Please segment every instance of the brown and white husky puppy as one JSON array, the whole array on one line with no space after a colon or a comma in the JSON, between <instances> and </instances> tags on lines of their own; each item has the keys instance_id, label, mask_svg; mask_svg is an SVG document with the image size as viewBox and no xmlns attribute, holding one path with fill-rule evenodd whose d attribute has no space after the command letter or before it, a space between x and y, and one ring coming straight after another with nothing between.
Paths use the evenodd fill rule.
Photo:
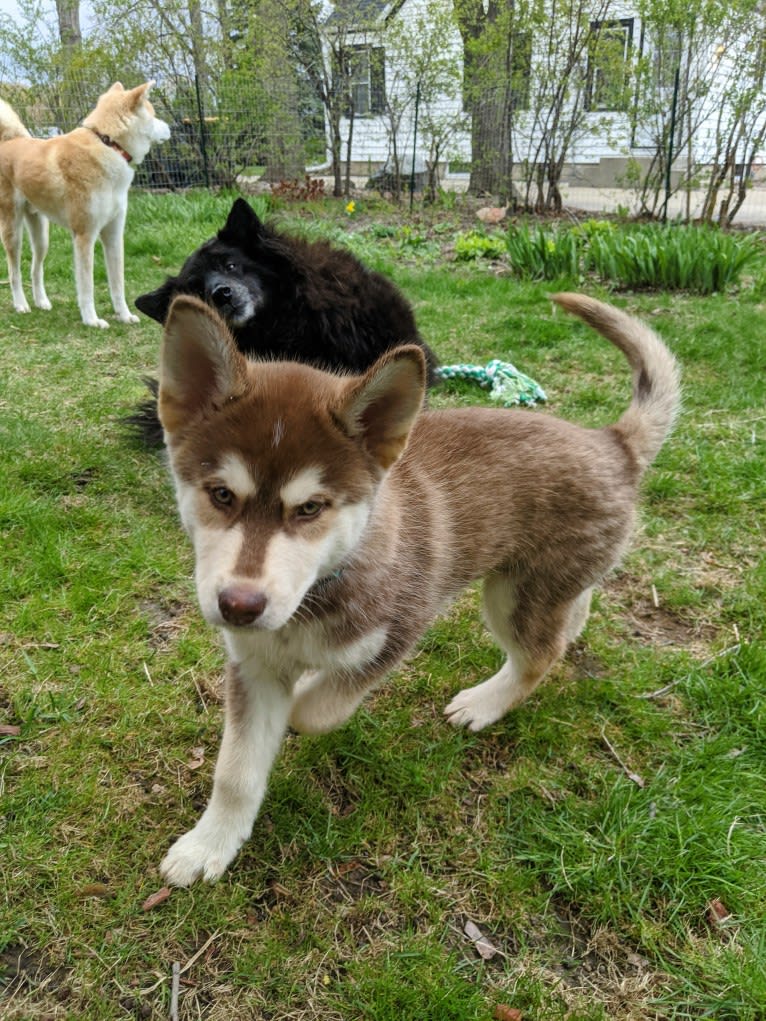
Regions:
<instances>
[{"instance_id":1,"label":"brown and white husky puppy","mask_svg":"<svg viewBox=\"0 0 766 1021\"><path fill-rule=\"evenodd\" d=\"M175 886L219 878L250 834L287 726L311 734L337 728L413 647L436 614L472 580L483 577L486 620L508 660L492 678L458 693L444 710L451 723L477 731L525 700L585 625L592 589L618 561L631 536L641 475L660 449L680 403L678 373L672 354L648 328L622 312L585 296L558 294L557 304L582 318L622 350L633 370L633 402L615 425L590 430L538 412L476 408L423 411L425 361L418 346L390 350L361 376L337 376L297 363L248 361L238 350L220 317L195 297L176 297L167 320L161 363L159 406L182 521L195 547L197 592L205 620L222 629L229 658L225 726L210 802L196 826L172 845L160 868Z\"/></svg>"},{"instance_id":2,"label":"brown and white husky puppy","mask_svg":"<svg viewBox=\"0 0 766 1021\"><path fill-rule=\"evenodd\" d=\"M21 273L21 255L24 225L29 233L32 249L32 299L38 308L51 309L44 285L43 265L48 249L48 219L70 230L73 239L75 276L78 303L83 324L105 328L109 324L97 316L94 301L93 268L95 242L99 237L103 246L110 294L117 319L124 323L137 323L139 318L130 311L125 301L123 233L127 211L128 193L137 166L146 157L151 145L169 139L170 127L156 116L148 97L153 81L126 91L119 81L102 95L81 126L66 134L46 139L32 138L12 108L0 99L0 235L6 252L14 309L18 312L30 312L23 288Z\"/></svg>"}]
</instances>

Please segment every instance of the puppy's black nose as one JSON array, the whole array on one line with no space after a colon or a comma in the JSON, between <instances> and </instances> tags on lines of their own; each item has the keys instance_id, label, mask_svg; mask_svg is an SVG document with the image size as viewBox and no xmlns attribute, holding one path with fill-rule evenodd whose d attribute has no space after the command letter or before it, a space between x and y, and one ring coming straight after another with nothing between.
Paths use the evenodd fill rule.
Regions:
<instances>
[{"instance_id":1,"label":"puppy's black nose","mask_svg":"<svg viewBox=\"0 0 766 1021\"><path fill-rule=\"evenodd\" d=\"M214 304L219 307L224 305L230 301L232 296L232 292L231 287L222 284L215 287L211 293L211 297Z\"/></svg>"},{"instance_id":2,"label":"puppy's black nose","mask_svg":"<svg viewBox=\"0 0 766 1021\"><path fill-rule=\"evenodd\" d=\"M267 604L267 598L264 593L253 589L245 585L238 585L234 584L224 589L219 594L218 603L221 614L227 623L237 626L245 626L254 623L263 613Z\"/></svg>"}]
</instances>

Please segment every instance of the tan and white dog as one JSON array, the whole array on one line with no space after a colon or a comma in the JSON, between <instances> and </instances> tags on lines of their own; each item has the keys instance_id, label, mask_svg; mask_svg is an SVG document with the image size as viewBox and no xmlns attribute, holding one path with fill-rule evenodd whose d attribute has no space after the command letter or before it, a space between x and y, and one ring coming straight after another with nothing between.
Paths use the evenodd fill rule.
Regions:
<instances>
[{"instance_id":1,"label":"tan and white dog","mask_svg":"<svg viewBox=\"0 0 766 1021\"><path fill-rule=\"evenodd\" d=\"M557 304L582 318L622 350L633 369L633 402L615 425L590 430L538 412L477 408L423 411L425 366L421 350L409 345L387 353L363 376L338 377L300 364L249 361L239 353L218 314L193 297L177 297L167 320L161 363L159 406L182 521L195 547L197 592L205 620L222 629L229 658L225 726L210 802L196 826L173 844L160 869L171 884L218 879L250 833L287 726L308 734L336 729L415 644L436 614L473 579L483 577L486 621L508 658L495 676L456 695L445 710L449 722L475 731L488 726L527 698L585 625L593 586L617 563L631 536L641 475L659 450L678 410L679 384L675 360L653 332L621 311L581 295L558 294Z\"/></svg>"},{"instance_id":2,"label":"tan and white dog","mask_svg":"<svg viewBox=\"0 0 766 1021\"><path fill-rule=\"evenodd\" d=\"M68 133L48 139L33 139L9 104L0 99L0 235L6 252L14 308L18 312L29 312L21 278L21 255L24 224L29 234L32 248L31 268L33 301L38 308L51 309L44 285L43 265L48 249L48 218L71 231L73 240L76 289L82 321L89 326L107 327L107 322L97 316L94 301L93 268L95 240L100 237L104 251L110 295L117 318L124 323L137 323L139 318L131 313L125 301L123 237L129 190L136 167L146 157L151 145L170 138L169 125L156 117L148 96L152 81L127 91L119 81L100 97L94 110L85 118L81 126Z\"/></svg>"}]
</instances>

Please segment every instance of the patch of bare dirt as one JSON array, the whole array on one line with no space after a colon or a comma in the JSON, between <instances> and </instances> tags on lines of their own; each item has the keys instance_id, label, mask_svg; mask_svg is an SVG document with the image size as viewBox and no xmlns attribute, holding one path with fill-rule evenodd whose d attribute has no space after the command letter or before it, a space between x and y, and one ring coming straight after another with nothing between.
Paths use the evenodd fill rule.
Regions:
<instances>
[{"instance_id":1,"label":"patch of bare dirt","mask_svg":"<svg viewBox=\"0 0 766 1021\"><path fill-rule=\"evenodd\" d=\"M609 1017L615 1019L647 1019L654 1016L649 1004L667 982L667 976L653 967L650 961L616 933L604 927L590 928L566 906L552 904L552 915L534 920L529 935L531 944L540 954L542 971L562 990L565 1000L572 1002L579 998L596 1000L604 1006Z\"/></svg>"},{"instance_id":2,"label":"patch of bare dirt","mask_svg":"<svg viewBox=\"0 0 766 1021\"><path fill-rule=\"evenodd\" d=\"M690 612L683 612L664 605L652 588L651 584L626 571L608 578L603 587L603 593L608 600L618 606L631 636L640 644L684 649L696 657L703 658L710 654L711 647L718 635L718 630L708 621L701 619Z\"/></svg>"},{"instance_id":3,"label":"patch of bare dirt","mask_svg":"<svg viewBox=\"0 0 766 1021\"><path fill-rule=\"evenodd\" d=\"M55 965L44 951L40 951L18 944L8 946L0 952L0 998L3 1002L2 1017L8 1019L17 1018L29 1021L34 1018L56 1018L65 1016L65 1005L71 994L67 979L67 972L63 967Z\"/></svg>"},{"instance_id":4,"label":"patch of bare dirt","mask_svg":"<svg viewBox=\"0 0 766 1021\"><path fill-rule=\"evenodd\" d=\"M146 616L149 627L149 643L152 648L161 649L168 646L186 626L184 618L189 606L180 602L172 602L166 604L156 600L146 599L139 604L139 610Z\"/></svg>"}]
</instances>

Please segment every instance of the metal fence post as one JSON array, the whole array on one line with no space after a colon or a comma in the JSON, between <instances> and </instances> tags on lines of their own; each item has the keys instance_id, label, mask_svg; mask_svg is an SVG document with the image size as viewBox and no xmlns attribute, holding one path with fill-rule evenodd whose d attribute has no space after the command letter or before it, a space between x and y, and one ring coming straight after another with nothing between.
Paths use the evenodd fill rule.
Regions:
<instances>
[{"instance_id":1,"label":"metal fence post","mask_svg":"<svg viewBox=\"0 0 766 1021\"><path fill-rule=\"evenodd\" d=\"M198 112L200 132L199 131L200 144L203 160L203 169L205 184L206 188L210 189L210 182L207 147L206 131L202 101L198 75L195 73L195 88Z\"/></svg>"},{"instance_id":2,"label":"metal fence post","mask_svg":"<svg viewBox=\"0 0 766 1021\"><path fill-rule=\"evenodd\" d=\"M413 209L415 180L416 151L420 94L420 81L418 81L416 86L415 109L412 156L410 182L410 213Z\"/></svg>"},{"instance_id":3,"label":"metal fence post","mask_svg":"<svg viewBox=\"0 0 766 1021\"><path fill-rule=\"evenodd\" d=\"M677 66L674 78L674 87L671 111L670 131L669 135L668 158L665 183L665 199L663 207L662 222L666 223L671 187L671 176L676 118L677 104L680 81L680 67Z\"/></svg>"}]
</instances>

